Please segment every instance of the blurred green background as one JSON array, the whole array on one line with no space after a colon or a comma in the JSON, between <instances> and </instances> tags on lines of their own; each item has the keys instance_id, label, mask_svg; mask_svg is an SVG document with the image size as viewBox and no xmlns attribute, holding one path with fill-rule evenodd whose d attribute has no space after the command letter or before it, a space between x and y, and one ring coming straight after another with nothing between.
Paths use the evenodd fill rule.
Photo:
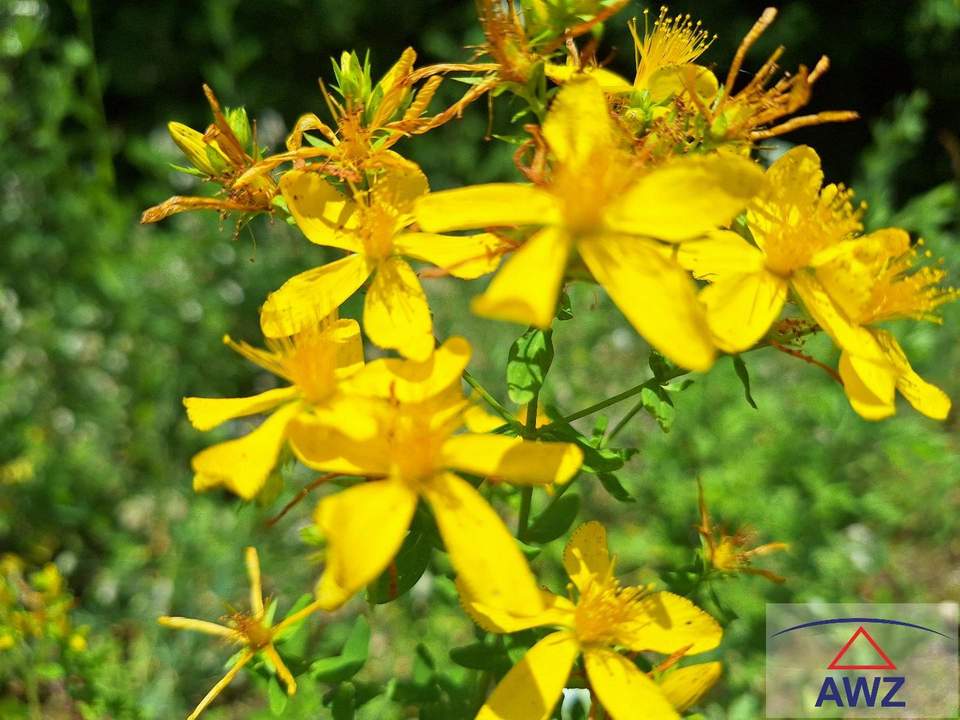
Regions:
<instances>
[{"instance_id":1,"label":"blurred green background","mask_svg":"<svg viewBox=\"0 0 960 720\"><path fill-rule=\"evenodd\" d=\"M257 307L288 276L323 260L322 252L282 223L258 220L237 235L213 215L189 214L147 228L137 224L140 210L171 195L195 190L166 164L180 160L164 126L172 118L202 129L209 120L199 85L208 81L226 105L245 105L258 122L261 141L277 149L299 113L323 110L316 77L330 78L329 57L349 48L369 51L377 75L411 44L425 62L463 60L481 39L471 2L245 2L226 0L111 3L0 0L0 551L16 553L35 569L55 562L76 600L71 622L86 633L86 650L65 649L55 640L0 652L0 715L4 718L171 718L184 714L219 676L230 650L201 638L160 629L154 619L164 612L214 619L246 601L241 548L251 543L260 548L268 590L286 607L310 587L318 571L300 538L314 501L305 502L272 530L263 523L278 508L243 507L222 495L193 496L188 457L211 440L190 429L180 403L183 395L237 396L265 388L268 378L220 345L223 333L258 342ZM589 476L582 480L583 517L610 523L614 549L632 579L652 579L689 561L696 546L696 477L702 478L714 515L731 529L750 524L761 541L788 540L792 551L763 563L789 577L782 587L754 578L720 585L717 595L735 613L722 648L727 674L702 708L707 717L749 720L762 715L763 603L770 601L911 601L960 599L960 461L957 413L945 423L930 422L904 406L896 418L877 425L859 420L829 377L805 364L767 349L747 356L758 410L748 406L728 359L676 398L677 418L669 435L641 414L620 437L641 450L619 477L637 502L618 504ZM855 109L862 122L815 128L785 138L817 147L831 180L848 181L870 204L869 227L897 224L923 236L957 276L960 157L960 4L954 0L836 3L809 0L783 3L780 18L747 59L744 78L781 42L786 69L830 54L834 67L817 85L812 110ZM544 392L546 400L568 414L648 378L646 348L600 292L580 286L572 291L575 318L556 331L557 359ZM410 676L416 643L422 640L441 665L450 647L471 640L472 628L439 580L372 614L371 659L361 676L374 682ZM458 122L397 148L422 164L434 188L513 177L509 147L482 140L488 119L484 102ZM477 348L473 369L505 401L502 365L519 328L472 318L466 304L479 285L433 280L428 283L439 336L465 334ZM945 324L903 327L903 342L919 372L960 399L960 307L945 308ZM763 4L718 0L672 6L700 18L719 38L703 59L724 68ZM271 717L263 688L243 676L221 698L209 718ZM624 19L642 12L639 3L610 23L603 48L615 52L613 66L629 76L634 56ZM317 654L338 651L350 624L323 617L314 623ZM324 687L307 683L284 717L327 717L318 704ZM364 718L404 717L404 704L381 699L366 708ZM549 580L560 577L547 557L534 563ZM810 349L834 363L830 344L817 340ZM608 415L614 423L629 406L615 406ZM363 604L358 600L341 613L350 618ZM447 99L463 87L450 82Z\"/></svg>"}]
</instances>

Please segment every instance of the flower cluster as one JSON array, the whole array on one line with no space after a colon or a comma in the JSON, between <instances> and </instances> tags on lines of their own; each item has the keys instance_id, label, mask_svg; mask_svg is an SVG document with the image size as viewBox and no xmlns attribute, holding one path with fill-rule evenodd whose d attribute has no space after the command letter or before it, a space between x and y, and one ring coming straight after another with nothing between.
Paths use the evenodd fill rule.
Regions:
<instances>
[{"instance_id":1,"label":"flower cluster","mask_svg":"<svg viewBox=\"0 0 960 720\"><path fill-rule=\"evenodd\" d=\"M163 624L207 632L244 646L233 667L196 709L195 717L255 655L266 657L291 694L297 685L273 643L288 626L317 610L334 610L385 574L396 577L398 556L421 523L431 524L448 555L465 610L489 633L509 633L550 626L484 702L477 718L548 718L569 678L579 673L612 718L676 717L714 683L719 663L681 664L686 656L717 648L723 633L716 621L685 598L649 587L623 587L615 578L603 527L590 521L574 533L563 559L572 582L570 598L541 590L522 550L489 499L512 485L520 498L518 537L526 540L533 488L541 487L558 499L582 469L596 473L592 456L617 453L578 434L567 421L544 417L537 398L553 352L549 329L568 315L564 287L573 281L598 284L652 349L653 396L685 372L708 372L719 356L769 346L824 367L840 381L854 411L871 421L893 415L897 390L922 414L943 420L951 404L942 391L918 377L884 320L935 320L938 306L959 296L905 231L891 227L866 234L849 188L824 182L818 155L808 146L793 147L764 169L755 152L757 143L805 125L852 120L855 112L827 112L786 119L805 104L829 61L777 78L778 49L739 90L736 83L749 49L776 15L768 9L744 39L722 84L699 59L713 40L698 22L663 11L630 26L636 45L636 73L630 81L597 64L594 42L577 43L626 5L620 0L479 1L485 43L471 62L416 67L411 48L375 83L368 60L346 51L334 65L335 85L323 89L333 124L311 113L297 120L282 152L265 155L244 110L223 110L208 88L214 123L203 133L172 122L169 130L192 167L183 169L221 187L217 197L174 197L144 213L144 223L186 210L213 209L244 223L261 213L285 219L335 258L290 278L264 299L259 319L267 350L225 337L228 346L284 382L251 398L186 398L189 421L203 432L241 417L264 418L249 433L202 450L193 460L195 491L223 488L248 501L261 497L283 453L290 452L329 488L313 517L326 549L314 601L275 626L266 618L255 551L248 550L252 614L231 616L226 626L164 617ZM482 184L431 193L423 171L393 147L457 118L470 103L487 94L519 98L529 123L513 137L519 182ZM422 280L441 275L465 280L493 275L470 307L479 316L530 326L511 352L511 365L528 383L513 399L525 404L518 420L467 372L472 345L460 336L438 343ZM742 552L745 539L715 536L701 499L706 572L776 574L745 569L751 555L782 548L778 543ZM841 350L837 371L801 351L804 336L823 330ZM469 88L455 103L431 115L438 86L453 73ZM339 317L340 307L358 292L364 295L361 321ZM637 665L639 652L669 656L646 672ZM366 363L363 337L383 356ZM477 391L465 396L464 379Z\"/></svg>"}]
</instances>

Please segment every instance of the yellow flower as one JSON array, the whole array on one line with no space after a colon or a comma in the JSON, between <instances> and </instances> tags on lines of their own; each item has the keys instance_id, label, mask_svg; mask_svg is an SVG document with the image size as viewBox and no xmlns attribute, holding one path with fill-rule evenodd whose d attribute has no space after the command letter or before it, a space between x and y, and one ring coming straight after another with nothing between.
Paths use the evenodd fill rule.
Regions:
<instances>
[{"instance_id":1,"label":"yellow flower","mask_svg":"<svg viewBox=\"0 0 960 720\"><path fill-rule=\"evenodd\" d=\"M820 189L823 177L818 155L808 146L800 146L784 154L766 172L763 188L747 206L747 224L756 242L755 247L733 231L715 231L709 239L686 244L680 250L679 259L699 277L712 282L699 296L706 306L708 323L718 347L729 352L739 352L753 346L767 331L780 312L792 287L813 313L821 298L809 291L807 270L812 267L818 254L835 246L861 230L860 211L850 204L850 192L832 184Z\"/></svg>"},{"instance_id":2,"label":"yellow flower","mask_svg":"<svg viewBox=\"0 0 960 720\"><path fill-rule=\"evenodd\" d=\"M404 257L430 262L461 278L474 278L494 270L503 251L500 240L489 234L466 237L445 236L411 231L413 218L410 212L414 199L427 191L427 179L416 165L389 152L390 165L384 168L369 192L359 192L352 200L336 189L319 174L309 170L292 170L282 177L281 188L289 210L308 239L317 244L348 250L347 257L297 275L268 297L260 315L263 332L268 338L289 335L336 309L372 276L365 299L363 321L365 333L380 347L397 349L406 356L423 361L434 348L432 321L426 297L416 274Z\"/></svg>"},{"instance_id":3,"label":"yellow flower","mask_svg":"<svg viewBox=\"0 0 960 720\"><path fill-rule=\"evenodd\" d=\"M789 549L788 544L781 542L768 543L745 550L752 537L742 530L731 536L713 526L705 501L702 484L698 479L700 522L696 529L706 544L706 558L712 568L722 573L742 573L759 575L773 582L782 583L786 579L768 570L749 567L753 557Z\"/></svg>"},{"instance_id":4,"label":"yellow flower","mask_svg":"<svg viewBox=\"0 0 960 720\"><path fill-rule=\"evenodd\" d=\"M689 240L731 220L758 188L762 175L753 163L742 158L715 155L680 159L641 175L634 168L637 159L628 154L621 133L611 119L602 89L588 77L570 81L559 90L542 129L555 161L550 182L543 187L521 184L491 184L433 193L418 199L416 217L424 229L434 231L517 225L540 226L494 278L485 292L474 300L473 309L479 315L549 328L567 265L575 252L636 328L655 347L679 365L705 371L716 355L690 278L652 238L674 242Z\"/></svg>"},{"instance_id":5,"label":"yellow flower","mask_svg":"<svg viewBox=\"0 0 960 720\"><path fill-rule=\"evenodd\" d=\"M273 626L266 610L262 591L260 566L256 549L248 546L245 556L246 566L250 584L250 613L236 612L229 616L225 625L191 618L162 616L157 621L168 628L191 630L223 639L244 647L235 662L188 716L187 720L195 720L254 657L260 652L272 664L278 677L285 685L289 695L295 694L298 685L274 645L284 632L320 608L316 601L289 615Z\"/></svg>"},{"instance_id":6,"label":"yellow flower","mask_svg":"<svg viewBox=\"0 0 960 720\"><path fill-rule=\"evenodd\" d=\"M883 321L906 318L943 322L934 312L939 306L960 296L957 290L940 285L946 274L944 269L926 266L914 269L919 257L906 231L890 228L842 243L819 257L815 273L808 279L809 293L823 297L823 302L814 306L811 313L843 350L838 368L846 393L854 409L864 418L876 420L891 416L895 411L894 399L897 390L921 413L935 419L945 419L952 403L942 390L924 380L914 372L895 337L889 331L866 326Z\"/></svg>"},{"instance_id":7,"label":"yellow flower","mask_svg":"<svg viewBox=\"0 0 960 720\"><path fill-rule=\"evenodd\" d=\"M353 319L330 320L305 329L292 337L268 341L268 351L226 338L225 342L244 357L292 384L245 398L207 398L189 397L184 400L189 419L196 429L206 431L234 418L266 413L271 413L255 430L240 438L224 442L203 450L193 458L194 488L198 492L221 486L249 501L262 490L286 439L291 420L305 417L318 422L324 420L346 431L362 434L372 432L372 425L363 425L363 419L339 411L341 400L337 393L337 383L363 366L363 350L359 327Z\"/></svg>"},{"instance_id":8,"label":"yellow flower","mask_svg":"<svg viewBox=\"0 0 960 720\"><path fill-rule=\"evenodd\" d=\"M339 435L313 432L312 423L297 421L291 434L294 450L305 464L320 470L375 478L321 500L314 517L327 539L327 566L318 586L318 599L326 609L338 606L380 574L390 563L404 539L419 499L425 500L432 510L455 571L476 596L496 607L514 603L520 613L534 614L542 609L539 592L524 557L499 517L472 485L457 475L454 470L524 486L568 482L581 466L582 452L572 444L528 441L513 437L473 433L453 434L462 426L469 403L463 395L459 380L471 354L467 341L453 337L422 363L387 358L369 364L346 384L358 403L356 413L374 416L379 431L366 442Z\"/></svg>"},{"instance_id":9,"label":"yellow flower","mask_svg":"<svg viewBox=\"0 0 960 720\"><path fill-rule=\"evenodd\" d=\"M613 720L625 720L638 717L661 719L679 718L677 706L687 707L712 685L720 671L717 663L690 666L665 677L661 686L617 650L633 653L652 651L676 657L705 652L718 646L723 631L713 618L685 598L668 592L652 592L646 587L622 587L614 576L615 557L609 556L605 528L598 522L587 522L575 531L563 554L563 563L579 597L575 601L541 590L545 611L534 617L522 617L513 612L494 609L479 601L467 588L461 588L464 607L479 625L490 632L510 633L535 627L551 626L560 628L536 643L498 685L478 714L477 720L546 720L551 714L578 657L582 655L590 689Z\"/></svg>"},{"instance_id":10,"label":"yellow flower","mask_svg":"<svg viewBox=\"0 0 960 720\"><path fill-rule=\"evenodd\" d=\"M702 28L700 20L693 24L689 15L678 15L668 18L668 8L662 5L658 18L654 21L652 31L647 28L648 11L644 10L644 33L641 39L635 20L630 22L629 28L634 40L637 69L633 85L635 89L648 91L653 102L660 102L693 87L698 97L706 102L712 101L718 89L717 78L706 68L693 63L709 48L717 36L710 37L708 32Z\"/></svg>"}]
</instances>

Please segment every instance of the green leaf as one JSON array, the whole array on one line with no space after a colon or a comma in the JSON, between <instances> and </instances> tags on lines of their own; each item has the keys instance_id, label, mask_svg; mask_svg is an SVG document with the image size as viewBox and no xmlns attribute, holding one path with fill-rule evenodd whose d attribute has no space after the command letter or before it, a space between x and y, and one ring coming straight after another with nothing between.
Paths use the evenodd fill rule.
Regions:
<instances>
[{"instance_id":1,"label":"green leaf","mask_svg":"<svg viewBox=\"0 0 960 720\"><path fill-rule=\"evenodd\" d=\"M313 679L325 682L341 682L352 677L362 668L367 659L370 636L370 630L369 625L363 616L358 616L347 639L340 655L317 660L310 665L310 675Z\"/></svg>"},{"instance_id":2,"label":"green leaf","mask_svg":"<svg viewBox=\"0 0 960 720\"><path fill-rule=\"evenodd\" d=\"M306 646L309 638L309 624L306 622L307 618L303 618L284 629L276 639L278 644L282 644L284 656L293 656L299 658L305 657L307 650ZM296 602L285 615L292 615L307 606L315 597L311 594L307 593L300 596Z\"/></svg>"},{"instance_id":3,"label":"green leaf","mask_svg":"<svg viewBox=\"0 0 960 720\"><path fill-rule=\"evenodd\" d=\"M529 527L526 534L525 539L532 542L544 544L552 541L566 533L576 519L580 506L580 496L575 492L569 492L554 499Z\"/></svg>"},{"instance_id":4,"label":"green leaf","mask_svg":"<svg viewBox=\"0 0 960 720\"><path fill-rule=\"evenodd\" d=\"M749 405L755 409L758 407L753 398L751 392L749 373L745 363L739 355L733 355L732 357L735 371L744 389L745 397Z\"/></svg>"},{"instance_id":5,"label":"green leaf","mask_svg":"<svg viewBox=\"0 0 960 720\"><path fill-rule=\"evenodd\" d=\"M393 600L409 591L421 577L429 565L432 555L432 542L429 535L414 529L406 537L395 559L396 569L395 576L389 569L367 587L367 600L372 604L383 604Z\"/></svg>"},{"instance_id":6,"label":"green leaf","mask_svg":"<svg viewBox=\"0 0 960 720\"><path fill-rule=\"evenodd\" d=\"M597 473L597 476L605 490L613 497L617 500L624 503L631 503L637 501L622 485L613 473L605 472Z\"/></svg>"},{"instance_id":7,"label":"green leaf","mask_svg":"<svg viewBox=\"0 0 960 720\"><path fill-rule=\"evenodd\" d=\"M510 667L511 663L506 651L502 646L488 645L481 642L471 644L454 648L449 651L451 660L462 667L479 670L490 670L501 671Z\"/></svg>"},{"instance_id":8,"label":"green leaf","mask_svg":"<svg viewBox=\"0 0 960 720\"><path fill-rule=\"evenodd\" d=\"M353 720L355 713L355 702L356 690L353 684L348 682L343 682L337 689L333 696L331 709L333 720Z\"/></svg>"},{"instance_id":9,"label":"green leaf","mask_svg":"<svg viewBox=\"0 0 960 720\"><path fill-rule=\"evenodd\" d=\"M675 416L675 409L671 400L665 390L661 386L657 386L655 389L645 388L641 391L641 400L644 408L658 423L663 432L668 433L672 426Z\"/></svg>"},{"instance_id":10,"label":"green leaf","mask_svg":"<svg viewBox=\"0 0 960 720\"><path fill-rule=\"evenodd\" d=\"M286 708L288 700L288 696L279 683L275 676L271 676L268 681L267 685L268 689L268 700L271 713L275 716L281 716L284 712Z\"/></svg>"},{"instance_id":11,"label":"green leaf","mask_svg":"<svg viewBox=\"0 0 960 720\"><path fill-rule=\"evenodd\" d=\"M529 328L511 347L508 355L507 372L508 393L511 400L518 404L530 403L539 392L554 357L554 350L552 342L552 330L543 331L536 328Z\"/></svg>"}]
</instances>

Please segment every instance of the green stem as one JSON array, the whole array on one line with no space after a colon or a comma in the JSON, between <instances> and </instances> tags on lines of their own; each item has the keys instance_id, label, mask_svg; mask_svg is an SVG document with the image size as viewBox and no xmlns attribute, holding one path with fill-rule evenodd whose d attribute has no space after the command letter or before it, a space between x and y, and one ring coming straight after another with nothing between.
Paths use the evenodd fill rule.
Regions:
<instances>
[{"instance_id":1,"label":"green stem","mask_svg":"<svg viewBox=\"0 0 960 720\"><path fill-rule=\"evenodd\" d=\"M632 407L614 427L607 436L604 442L612 441L613 439L633 418L644 406L642 399Z\"/></svg>"},{"instance_id":2,"label":"green stem","mask_svg":"<svg viewBox=\"0 0 960 720\"><path fill-rule=\"evenodd\" d=\"M533 487L527 486L521 489L521 504L519 514L517 536L519 540L524 541L528 526L532 503ZM534 392L533 397L526 407L526 415L523 435L527 438L535 437L537 430L537 424L539 393L539 389Z\"/></svg>"},{"instance_id":3,"label":"green stem","mask_svg":"<svg viewBox=\"0 0 960 720\"><path fill-rule=\"evenodd\" d=\"M690 373L689 370L677 368L665 377L661 378L651 378L643 383L581 410L545 427L547 428L560 424L566 424L595 413L638 394L647 388L652 389L669 381Z\"/></svg>"},{"instance_id":4,"label":"green stem","mask_svg":"<svg viewBox=\"0 0 960 720\"><path fill-rule=\"evenodd\" d=\"M508 411L496 398L489 393L469 371L464 370L463 375L464 380L473 388L477 391L487 404L491 406L500 416L511 424L517 421L515 416Z\"/></svg>"},{"instance_id":5,"label":"green stem","mask_svg":"<svg viewBox=\"0 0 960 720\"><path fill-rule=\"evenodd\" d=\"M115 186L115 176L109 130L103 99L103 91L96 59L92 14L89 0L72 0L73 11L78 24L80 33L91 54L91 58L86 71L85 84L85 95L94 112L93 120L87 124L93 135L93 140L95 151L95 166L100 179L110 186Z\"/></svg>"}]
</instances>

